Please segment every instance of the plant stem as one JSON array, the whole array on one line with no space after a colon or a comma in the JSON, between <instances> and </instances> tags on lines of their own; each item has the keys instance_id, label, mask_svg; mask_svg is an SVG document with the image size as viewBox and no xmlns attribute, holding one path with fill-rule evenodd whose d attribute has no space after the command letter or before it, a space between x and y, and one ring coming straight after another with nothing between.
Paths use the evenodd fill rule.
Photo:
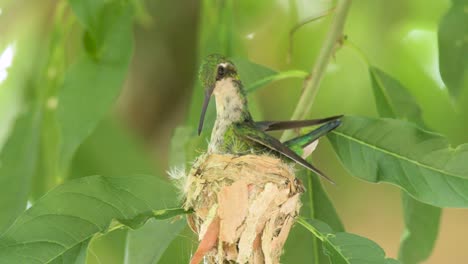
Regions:
<instances>
[{"instance_id":1,"label":"plant stem","mask_svg":"<svg viewBox=\"0 0 468 264\"><path fill-rule=\"evenodd\" d=\"M309 76L304 80L304 89L291 119L293 120L304 119L311 107L318 91L319 86L325 72L326 67L330 59L333 55L337 46L337 42L342 38L342 33L349 8L351 4L351 0L340 0L337 5L335 16L315 64ZM291 136L293 132L288 130L282 135L281 140L285 140Z\"/></svg>"}]
</instances>

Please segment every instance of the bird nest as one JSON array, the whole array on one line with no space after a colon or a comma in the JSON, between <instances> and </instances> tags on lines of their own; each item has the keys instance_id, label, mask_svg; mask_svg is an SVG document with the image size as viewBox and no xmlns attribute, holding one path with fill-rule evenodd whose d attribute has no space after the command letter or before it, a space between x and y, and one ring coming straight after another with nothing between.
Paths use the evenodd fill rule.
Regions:
<instances>
[{"instance_id":1,"label":"bird nest","mask_svg":"<svg viewBox=\"0 0 468 264\"><path fill-rule=\"evenodd\" d=\"M300 196L303 191L302 183L296 178L293 169L279 158L266 155L245 155L241 156L210 154L206 154L199 157L196 161L185 181L183 188L185 200L184 207L195 212L188 217L188 224L194 232L198 234L199 246L192 258L191 263L198 263L204 258L207 263L278 263L286 240L301 207Z\"/></svg>"}]
</instances>

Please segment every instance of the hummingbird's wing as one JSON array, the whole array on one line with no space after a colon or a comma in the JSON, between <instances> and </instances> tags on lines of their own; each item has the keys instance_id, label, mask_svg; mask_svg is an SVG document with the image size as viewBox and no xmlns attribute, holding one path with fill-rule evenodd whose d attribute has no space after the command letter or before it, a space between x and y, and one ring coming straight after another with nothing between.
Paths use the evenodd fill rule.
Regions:
<instances>
[{"instance_id":1,"label":"hummingbird's wing","mask_svg":"<svg viewBox=\"0 0 468 264\"><path fill-rule=\"evenodd\" d=\"M256 128L254 123L238 123L234 125L234 132L240 137L253 141L278 153L290 159L321 176L329 181L334 184L334 181L329 178L325 174L298 155L275 138Z\"/></svg>"},{"instance_id":2,"label":"hummingbird's wing","mask_svg":"<svg viewBox=\"0 0 468 264\"><path fill-rule=\"evenodd\" d=\"M254 122L255 126L260 130L265 131L284 130L289 129L299 128L316 125L326 123L340 118L344 116L342 115L336 115L338 116L334 116L321 119L305 120L300 120L278 121L266 121Z\"/></svg>"}]
</instances>

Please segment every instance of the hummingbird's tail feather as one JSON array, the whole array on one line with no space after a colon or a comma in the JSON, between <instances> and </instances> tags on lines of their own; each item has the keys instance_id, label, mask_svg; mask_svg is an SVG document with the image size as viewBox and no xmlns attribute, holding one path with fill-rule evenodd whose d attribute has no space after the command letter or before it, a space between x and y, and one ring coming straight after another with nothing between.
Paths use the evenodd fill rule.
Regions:
<instances>
[{"instance_id":1,"label":"hummingbird's tail feather","mask_svg":"<svg viewBox=\"0 0 468 264\"><path fill-rule=\"evenodd\" d=\"M308 133L291 139L287 141L283 142L283 144L294 151L298 154L302 156L308 156L303 153L305 148L318 139L336 128L341 124L341 120L337 119L338 120L331 121Z\"/></svg>"},{"instance_id":2,"label":"hummingbird's tail feather","mask_svg":"<svg viewBox=\"0 0 468 264\"><path fill-rule=\"evenodd\" d=\"M344 116L342 115L336 115L338 116L333 116L325 118L320 119L304 120L299 120L277 121L265 121L255 122L255 126L259 129L263 131L268 131L283 130L299 128L317 125L323 124L332 121L336 120Z\"/></svg>"}]
</instances>

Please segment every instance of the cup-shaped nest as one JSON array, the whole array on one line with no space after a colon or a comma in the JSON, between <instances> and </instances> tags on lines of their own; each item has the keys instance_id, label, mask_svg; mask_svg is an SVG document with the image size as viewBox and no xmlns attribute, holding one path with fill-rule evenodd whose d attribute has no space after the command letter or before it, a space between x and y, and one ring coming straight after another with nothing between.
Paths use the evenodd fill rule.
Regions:
<instances>
[{"instance_id":1,"label":"cup-shaped nest","mask_svg":"<svg viewBox=\"0 0 468 264\"><path fill-rule=\"evenodd\" d=\"M303 187L301 183L295 176L293 169L281 159L267 155L245 155L241 156L210 154L205 154L198 158L186 179L183 189L185 200L184 207L195 212L188 217L188 222L193 231L197 233L200 243L198 248L192 259L191 263L198 263L205 257L208 263L278 263L286 240L301 206L300 196L303 191Z\"/></svg>"}]
</instances>

